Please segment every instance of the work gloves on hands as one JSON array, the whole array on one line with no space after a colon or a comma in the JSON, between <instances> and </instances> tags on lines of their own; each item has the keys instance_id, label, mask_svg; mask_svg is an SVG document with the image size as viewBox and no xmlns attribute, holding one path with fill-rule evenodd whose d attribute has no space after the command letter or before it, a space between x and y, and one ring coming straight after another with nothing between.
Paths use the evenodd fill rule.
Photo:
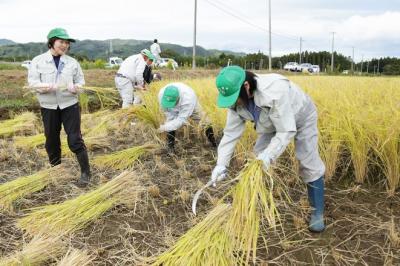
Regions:
<instances>
[{"instance_id":1,"label":"work gloves on hands","mask_svg":"<svg viewBox=\"0 0 400 266\"><path fill-rule=\"evenodd\" d=\"M217 182L224 180L227 176L227 170L225 166L221 165L216 165L212 172L211 178L212 184L215 188Z\"/></svg>"},{"instance_id":2,"label":"work gloves on hands","mask_svg":"<svg viewBox=\"0 0 400 266\"><path fill-rule=\"evenodd\" d=\"M39 94L43 94L53 92L57 90L57 84L43 84L43 86L35 88L36 92L41 93Z\"/></svg>"},{"instance_id":3,"label":"work gloves on hands","mask_svg":"<svg viewBox=\"0 0 400 266\"><path fill-rule=\"evenodd\" d=\"M69 85L68 85L67 89L70 93L75 94L76 94L80 91L81 87L78 85L71 84Z\"/></svg>"},{"instance_id":4,"label":"work gloves on hands","mask_svg":"<svg viewBox=\"0 0 400 266\"><path fill-rule=\"evenodd\" d=\"M264 149L264 151L260 153L257 157L257 159L262 161L263 162L263 166L265 172L266 171L269 169L271 162L271 160L269 155Z\"/></svg>"},{"instance_id":5,"label":"work gloves on hands","mask_svg":"<svg viewBox=\"0 0 400 266\"><path fill-rule=\"evenodd\" d=\"M166 131L165 125L161 125L157 130L157 132L161 133Z\"/></svg>"}]
</instances>

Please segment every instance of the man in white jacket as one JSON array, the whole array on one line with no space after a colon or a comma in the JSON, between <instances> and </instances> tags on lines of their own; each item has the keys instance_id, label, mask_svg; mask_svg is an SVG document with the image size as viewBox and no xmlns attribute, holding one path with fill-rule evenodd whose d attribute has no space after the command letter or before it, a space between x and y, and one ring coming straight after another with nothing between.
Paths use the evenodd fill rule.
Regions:
<instances>
[{"instance_id":1,"label":"man in white jacket","mask_svg":"<svg viewBox=\"0 0 400 266\"><path fill-rule=\"evenodd\" d=\"M192 88L185 84L176 82L178 83L170 83L161 89L158 96L159 102L166 117L166 122L157 130L160 132L167 132L167 143L168 153L170 154L174 153L175 137L175 131L188 123L188 119L190 118L200 124L201 118L205 119L204 123L205 129L205 134L213 147L217 146L214 136L213 129L205 117L205 115L199 103L196 95Z\"/></svg>"},{"instance_id":2,"label":"man in white jacket","mask_svg":"<svg viewBox=\"0 0 400 266\"><path fill-rule=\"evenodd\" d=\"M227 173L226 167L228 166L237 142L245 130L245 121L254 121L258 137L254 149L258 159L262 160L266 170L281 154L294 137L296 149L296 157L300 163L300 175L307 185L310 204L313 209L311 215L309 230L313 232L322 232L325 227L323 218L324 206L324 180L325 166L319 155L318 146L317 111L315 106L310 97L306 94L296 85L283 76L276 74L256 75L237 66L230 66L221 70L216 80L216 85L219 91L217 103L219 107L228 108L227 120L223 137L218 147L218 155L217 164L212 173L211 180L215 183L225 178Z\"/></svg>"},{"instance_id":3,"label":"man in white jacket","mask_svg":"<svg viewBox=\"0 0 400 266\"><path fill-rule=\"evenodd\" d=\"M152 45L151 44L150 49L151 53L155 56L155 63L157 67L158 62L159 64L160 58L161 49L157 39L154 39L154 41Z\"/></svg>"},{"instance_id":4,"label":"man in white jacket","mask_svg":"<svg viewBox=\"0 0 400 266\"><path fill-rule=\"evenodd\" d=\"M144 49L138 54L130 56L124 60L119 69L115 77L115 84L121 96L122 100L122 108L127 108L134 104L140 104L140 99L137 94L135 97L134 93L135 89L145 90L144 75L146 64L150 66L155 59L154 55L148 50Z\"/></svg>"}]
</instances>

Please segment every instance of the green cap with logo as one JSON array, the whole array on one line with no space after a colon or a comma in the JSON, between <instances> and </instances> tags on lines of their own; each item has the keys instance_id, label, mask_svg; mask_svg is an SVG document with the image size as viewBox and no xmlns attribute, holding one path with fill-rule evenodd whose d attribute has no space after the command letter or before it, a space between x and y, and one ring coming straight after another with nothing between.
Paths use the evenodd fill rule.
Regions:
<instances>
[{"instance_id":1,"label":"green cap with logo","mask_svg":"<svg viewBox=\"0 0 400 266\"><path fill-rule=\"evenodd\" d=\"M244 69L238 66L229 66L222 69L218 75L216 79L216 85L219 92L217 103L218 107L224 108L228 108L234 105L239 97L240 89L245 80L245 73Z\"/></svg>"},{"instance_id":2,"label":"green cap with logo","mask_svg":"<svg viewBox=\"0 0 400 266\"><path fill-rule=\"evenodd\" d=\"M167 108L171 108L175 107L179 97L179 91L177 87L172 85L171 85L167 87L166 87L163 94L161 102L161 106L165 109Z\"/></svg>"},{"instance_id":3,"label":"green cap with logo","mask_svg":"<svg viewBox=\"0 0 400 266\"><path fill-rule=\"evenodd\" d=\"M141 51L141 55L142 54L148 57L150 60L155 61L155 57L148 49L144 49Z\"/></svg>"},{"instance_id":4,"label":"green cap with logo","mask_svg":"<svg viewBox=\"0 0 400 266\"><path fill-rule=\"evenodd\" d=\"M56 38L70 41L71 42L75 42L75 39L71 38L68 34L66 30L62 28L54 28L48 33L47 38L47 39Z\"/></svg>"}]
</instances>

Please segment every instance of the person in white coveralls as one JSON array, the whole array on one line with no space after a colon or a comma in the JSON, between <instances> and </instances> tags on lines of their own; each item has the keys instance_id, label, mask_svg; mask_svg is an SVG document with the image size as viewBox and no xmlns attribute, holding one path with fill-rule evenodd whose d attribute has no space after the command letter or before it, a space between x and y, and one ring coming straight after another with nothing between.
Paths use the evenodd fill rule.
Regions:
<instances>
[{"instance_id":1,"label":"person in white coveralls","mask_svg":"<svg viewBox=\"0 0 400 266\"><path fill-rule=\"evenodd\" d=\"M325 229L324 220L324 180L325 166L319 155L318 146L317 109L310 97L297 86L282 75L274 74L259 75L245 70L238 66L229 66L221 70L216 79L216 83L219 93L217 103L220 108L228 108L227 119L223 137L218 147L218 153L217 164L212 172L211 179L214 185L218 182L226 178L228 166L237 142L245 130L245 121L253 121L258 137L254 149L257 159L262 160L265 169L269 168L270 164L274 163L294 137L296 157L300 164L300 176L307 185L309 201L312 209L309 225L309 230L313 232L321 232Z\"/></svg>"},{"instance_id":2,"label":"person in white coveralls","mask_svg":"<svg viewBox=\"0 0 400 266\"><path fill-rule=\"evenodd\" d=\"M122 108L127 108L134 104L139 104L141 101L139 96L134 93L137 89L142 90L146 89L146 85L145 83L144 76L146 65L150 66L156 58L154 56L149 50L145 49L138 54L130 56L124 60L116 74L115 79L115 84L119 92L122 99Z\"/></svg>"}]
</instances>

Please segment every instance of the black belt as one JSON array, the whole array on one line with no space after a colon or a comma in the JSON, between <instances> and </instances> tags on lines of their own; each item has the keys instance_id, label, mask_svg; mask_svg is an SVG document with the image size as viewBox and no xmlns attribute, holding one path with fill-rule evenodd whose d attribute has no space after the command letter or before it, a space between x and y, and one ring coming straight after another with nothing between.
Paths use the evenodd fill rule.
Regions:
<instances>
[{"instance_id":1,"label":"black belt","mask_svg":"<svg viewBox=\"0 0 400 266\"><path fill-rule=\"evenodd\" d=\"M122 74L118 73L117 72L115 76L118 77L129 79L129 78Z\"/></svg>"}]
</instances>

